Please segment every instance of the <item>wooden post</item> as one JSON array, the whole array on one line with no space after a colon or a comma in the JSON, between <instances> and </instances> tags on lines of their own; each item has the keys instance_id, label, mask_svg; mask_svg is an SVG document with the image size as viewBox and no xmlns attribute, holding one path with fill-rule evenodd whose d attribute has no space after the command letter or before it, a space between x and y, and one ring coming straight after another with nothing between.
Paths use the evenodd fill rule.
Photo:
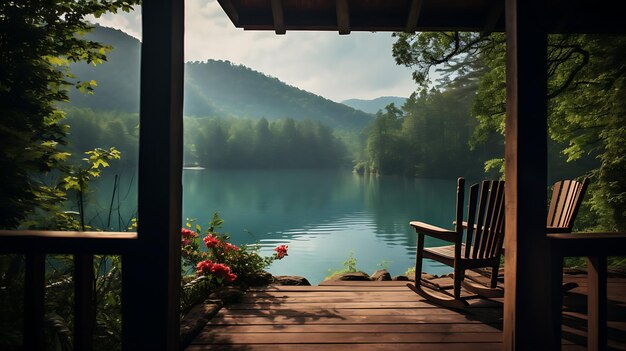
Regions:
<instances>
[{"instance_id":1,"label":"wooden post","mask_svg":"<svg viewBox=\"0 0 626 351\"><path fill-rule=\"evenodd\" d=\"M141 63L140 128L138 199L138 243L140 249L123 256L123 350L179 350L180 260L180 241L182 185L182 130L183 82L184 0L151 0L142 3L142 23L143 29Z\"/></svg>"},{"instance_id":2,"label":"wooden post","mask_svg":"<svg viewBox=\"0 0 626 351\"><path fill-rule=\"evenodd\" d=\"M552 274L549 242L546 237L547 139L547 33L545 26L545 0L506 0L507 70L507 106L505 146L506 175L505 284L504 323L504 342L506 350L531 350L540 345L542 349L553 350L560 348L560 338L553 329Z\"/></svg>"},{"instance_id":3,"label":"wooden post","mask_svg":"<svg viewBox=\"0 0 626 351\"><path fill-rule=\"evenodd\" d=\"M588 305L587 310L588 326L587 330L588 334L588 341L587 339L588 350L595 351L602 351L607 350L607 259L606 255L587 257L588 285Z\"/></svg>"}]
</instances>

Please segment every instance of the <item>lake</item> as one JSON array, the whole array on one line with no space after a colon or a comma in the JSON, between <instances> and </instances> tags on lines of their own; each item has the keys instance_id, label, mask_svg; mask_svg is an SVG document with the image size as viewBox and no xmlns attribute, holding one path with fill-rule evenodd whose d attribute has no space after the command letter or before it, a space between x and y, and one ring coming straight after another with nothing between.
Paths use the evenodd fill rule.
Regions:
<instances>
[{"instance_id":1,"label":"lake","mask_svg":"<svg viewBox=\"0 0 626 351\"><path fill-rule=\"evenodd\" d=\"M273 275L299 275L307 277L312 284L317 284L328 275L329 271L343 268L342 264L352 253L357 261L357 268L370 274L381 267L388 269L392 275L402 274L415 263L416 235L408 224L409 220L419 220L450 229L454 216L456 180L415 179L396 176L382 176L360 175L344 170L184 170L183 175L183 218L192 218L205 229L216 210L225 222L221 231L229 233L234 244L260 243L262 255L271 255L275 246L282 244L289 245L289 255L281 261L276 261L268 268ZM136 197L124 184L130 179L121 179L121 205L124 221L134 210L131 205ZM99 181L102 186L98 219L103 220L110 202L112 178ZM427 260L423 270L435 274L448 273L452 268ZM438 246L446 243L427 236L425 246Z\"/></svg>"}]
</instances>

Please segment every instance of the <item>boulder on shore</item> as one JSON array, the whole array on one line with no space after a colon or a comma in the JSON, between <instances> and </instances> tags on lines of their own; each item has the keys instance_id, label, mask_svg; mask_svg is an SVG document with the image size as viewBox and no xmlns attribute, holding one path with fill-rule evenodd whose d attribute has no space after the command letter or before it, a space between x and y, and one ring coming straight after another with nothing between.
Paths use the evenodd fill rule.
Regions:
<instances>
[{"instance_id":1,"label":"boulder on shore","mask_svg":"<svg viewBox=\"0 0 626 351\"><path fill-rule=\"evenodd\" d=\"M271 284L278 285L301 286L309 286L311 285L309 281L304 277L300 276L274 276L273 279L273 283Z\"/></svg>"},{"instance_id":2,"label":"boulder on shore","mask_svg":"<svg viewBox=\"0 0 626 351\"><path fill-rule=\"evenodd\" d=\"M245 282L249 286L266 286L272 283L273 281L273 277L270 273L265 271L262 271L257 273L253 276L252 277L248 277Z\"/></svg>"},{"instance_id":3,"label":"boulder on shore","mask_svg":"<svg viewBox=\"0 0 626 351\"><path fill-rule=\"evenodd\" d=\"M321 285L325 282L334 281L367 281L371 280L369 275L367 273L361 272L349 272L345 273L342 273L336 274L326 279L324 282L320 283Z\"/></svg>"},{"instance_id":4,"label":"boulder on shore","mask_svg":"<svg viewBox=\"0 0 626 351\"><path fill-rule=\"evenodd\" d=\"M383 270L378 270L373 273L370 277L371 280L376 281L392 281L390 273L385 269L381 269Z\"/></svg>"}]
</instances>

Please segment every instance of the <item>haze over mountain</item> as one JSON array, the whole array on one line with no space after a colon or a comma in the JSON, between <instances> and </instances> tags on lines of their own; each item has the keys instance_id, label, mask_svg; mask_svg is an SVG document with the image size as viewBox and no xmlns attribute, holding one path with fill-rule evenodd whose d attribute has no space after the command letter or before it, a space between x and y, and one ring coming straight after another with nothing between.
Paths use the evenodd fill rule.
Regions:
<instances>
[{"instance_id":1,"label":"haze over mountain","mask_svg":"<svg viewBox=\"0 0 626 351\"><path fill-rule=\"evenodd\" d=\"M396 107L400 107L406 102L406 98L394 96L384 96L369 100L359 99L350 99L342 101L341 103L359 110L369 113L374 114L383 109L391 103L394 103Z\"/></svg>"},{"instance_id":2,"label":"haze over mountain","mask_svg":"<svg viewBox=\"0 0 626 351\"><path fill-rule=\"evenodd\" d=\"M270 77L244 66L225 61L209 60L205 62L189 62L185 64L185 92L184 113L188 116L263 118L270 120L289 118L300 120L309 119L320 122L331 127L346 129L361 129L372 120L372 115L286 84L276 78ZM70 101L73 106L124 112L139 112L139 89L140 41L119 30L97 26L86 38L111 45L113 49L107 56L107 62L96 66L81 63L72 65L71 69L79 81L96 80L97 84L93 95L85 95L74 90L70 91Z\"/></svg>"}]
</instances>

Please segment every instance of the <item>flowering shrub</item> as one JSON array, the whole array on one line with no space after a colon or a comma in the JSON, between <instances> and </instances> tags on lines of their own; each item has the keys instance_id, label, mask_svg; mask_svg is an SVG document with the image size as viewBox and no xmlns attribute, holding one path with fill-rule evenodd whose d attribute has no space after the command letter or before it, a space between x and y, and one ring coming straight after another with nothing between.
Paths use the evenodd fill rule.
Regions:
<instances>
[{"instance_id":1,"label":"flowering shrub","mask_svg":"<svg viewBox=\"0 0 626 351\"><path fill-rule=\"evenodd\" d=\"M287 256L287 245L280 245L274 249L275 253L268 257L261 257L258 253L261 247L257 244L245 245L240 247L228 242L229 236L216 231L222 226L223 220L215 212L213 218L201 241L202 228L196 224L194 230L188 229L192 227L192 221L188 221L185 228L181 228L181 240L182 254L184 265L188 267L195 267L197 276L206 276L210 282L219 285L236 282L246 283L275 260L279 260ZM208 251L204 252L199 250L200 240L206 247Z\"/></svg>"}]
</instances>

